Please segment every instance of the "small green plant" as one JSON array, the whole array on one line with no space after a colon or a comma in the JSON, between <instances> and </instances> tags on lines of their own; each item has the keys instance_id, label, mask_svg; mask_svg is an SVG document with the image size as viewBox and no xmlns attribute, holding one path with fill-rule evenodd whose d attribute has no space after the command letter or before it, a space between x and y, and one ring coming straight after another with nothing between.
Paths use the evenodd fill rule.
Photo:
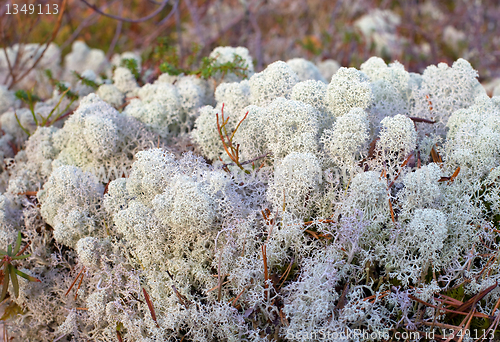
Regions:
<instances>
[{"instance_id":1,"label":"small green plant","mask_svg":"<svg viewBox=\"0 0 500 342\"><path fill-rule=\"evenodd\" d=\"M242 57L235 54L232 61L224 63L219 63L216 58L210 57L204 57L202 60L199 68L194 68L190 67L184 68L180 66L177 59L177 63L165 62L160 65L160 71L173 75L178 75L182 74L187 75L195 75L206 80L220 74L222 79L227 73L232 73L239 77L244 78L248 78L248 67ZM194 63L194 59L190 61Z\"/></svg>"},{"instance_id":2,"label":"small green plant","mask_svg":"<svg viewBox=\"0 0 500 342\"><path fill-rule=\"evenodd\" d=\"M72 71L73 75L85 85L90 87L94 89L95 90L101 85L99 84L94 81L87 78L79 73L75 71Z\"/></svg>"},{"instance_id":3,"label":"small green plant","mask_svg":"<svg viewBox=\"0 0 500 342\"><path fill-rule=\"evenodd\" d=\"M250 175L250 171L245 169L242 165L239 160L239 144L236 144L236 147L233 146L233 139L234 135L243 121L247 118L248 111L243 118L238 124L231 135L230 138L227 132L226 127L230 117L224 118L224 103L221 109L221 117L222 125L219 121L219 113L216 114L217 122L217 126L218 132L225 150L228 155L233 162L242 170L246 173Z\"/></svg>"},{"instance_id":4,"label":"small green plant","mask_svg":"<svg viewBox=\"0 0 500 342\"><path fill-rule=\"evenodd\" d=\"M122 59L120 65L122 67L129 69L134 76L137 82L140 78L140 73L138 65L136 60L132 58L128 59Z\"/></svg>"},{"instance_id":5,"label":"small green plant","mask_svg":"<svg viewBox=\"0 0 500 342\"><path fill-rule=\"evenodd\" d=\"M19 90L15 92L16 99L17 98L21 100L30 106L30 110L34 105L35 103L41 101L41 98L40 98L36 95L32 93L32 91Z\"/></svg>"},{"instance_id":6,"label":"small green plant","mask_svg":"<svg viewBox=\"0 0 500 342\"><path fill-rule=\"evenodd\" d=\"M0 263L0 267L3 266L3 279L2 284L3 286L0 301L3 301L7 293L8 288L9 284L9 279L12 283L15 297L17 298L19 294L19 288L17 276L21 276L31 282L41 282L40 280L34 277L30 276L23 272L18 270L12 263L13 260L18 260L25 259L31 256L31 254L22 255L29 245L28 243L21 251L20 249L22 238L21 233L19 232L14 250L12 250L12 246L10 243L6 251L0 249L0 255L3 256L2 260Z\"/></svg>"},{"instance_id":7,"label":"small green plant","mask_svg":"<svg viewBox=\"0 0 500 342\"><path fill-rule=\"evenodd\" d=\"M65 84L59 81L54 78L52 73L51 70L47 69L46 68L45 73L45 74L48 78L53 87L54 87L61 93L65 93L65 95L69 100L73 101L77 100L79 96L75 93L71 91L70 90Z\"/></svg>"},{"instance_id":8,"label":"small green plant","mask_svg":"<svg viewBox=\"0 0 500 342\"><path fill-rule=\"evenodd\" d=\"M147 67L157 70L163 62L178 68L183 66L186 68L191 68L199 59L199 54L202 48L199 44L193 43L190 48L187 48L184 52L183 58L180 58L178 51L176 47L176 42L168 37L160 37L151 49L143 55L143 64Z\"/></svg>"},{"instance_id":9,"label":"small green plant","mask_svg":"<svg viewBox=\"0 0 500 342\"><path fill-rule=\"evenodd\" d=\"M59 101L45 118L40 114L36 115L34 107L36 102L40 101L40 98L38 97L30 91L18 90L15 94L16 97L26 103L27 103L32 114L36 126L49 126L60 119L62 114L66 112L72 104L79 97L75 94L70 96L69 97L71 101L64 109L65 110L59 111L53 118L53 115L59 107L65 95L66 97L70 91L64 84L60 84L63 92ZM16 120L18 124L25 133L30 137L30 132L22 125L16 113L15 114ZM39 117L42 120L38 120Z\"/></svg>"}]
</instances>

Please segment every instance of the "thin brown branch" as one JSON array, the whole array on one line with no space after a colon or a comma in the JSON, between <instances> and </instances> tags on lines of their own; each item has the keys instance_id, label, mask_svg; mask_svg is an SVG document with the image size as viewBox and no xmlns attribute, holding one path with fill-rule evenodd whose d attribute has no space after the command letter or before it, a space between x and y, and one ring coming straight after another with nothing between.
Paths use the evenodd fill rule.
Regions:
<instances>
[{"instance_id":1,"label":"thin brown branch","mask_svg":"<svg viewBox=\"0 0 500 342\"><path fill-rule=\"evenodd\" d=\"M85 267L82 267L81 271L78 274L73 281L68 290L65 294L65 296L67 296L71 290L82 273L85 269ZM83 279L83 274L82 277Z\"/></svg>"},{"instance_id":2,"label":"thin brown branch","mask_svg":"<svg viewBox=\"0 0 500 342\"><path fill-rule=\"evenodd\" d=\"M458 175L460 171L460 167L457 167L457 168L450 178L449 183L447 184L449 184L454 181L454 180Z\"/></svg>"},{"instance_id":3,"label":"thin brown branch","mask_svg":"<svg viewBox=\"0 0 500 342\"><path fill-rule=\"evenodd\" d=\"M463 304L456 309L458 311L463 311L468 309L483 298L490 292L497 287L497 283L494 284L484 290L480 292ZM456 315L452 315L449 317L453 317Z\"/></svg>"},{"instance_id":4,"label":"thin brown branch","mask_svg":"<svg viewBox=\"0 0 500 342\"><path fill-rule=\"evenodd\" d=\"M267 153L254 158L240 163L240 165L244 165L252 163L259 159L264 158L272 154L269 152L267 152ZM236 164L232 163L226 163L221 166L221 168L224 168L228 166L232 166Z\"/></svg>"},{"instance_id":5,"label":"thin brown branch","mask_svg":"<svg viewBox=\"0 0 500 342\"><path fill-rule=\"evenodd\" d=\"M144 39L144 43L142 44L143 48L144 48L150 45L153 40L160 34L162 33L167 25L169 19L174 15L180 0L176 0L170 12L161 22L156 25L156 30L154 31L148 36Z\"/></svg>"},{"instance_id":6,"label":"thin brown branch","mask_svg":"<svg viewBox=\"0 0 500 342\"><path fill-rule=\"evenodd\" d=\"M37 191L27 191L25 192L16 194L18 195L35 196L37 195Z\"/></svg>"},{"instance_id":7,"label":"thin brown branch","mask_svg":"<svg viewBox=\"0 0 500 342\"><path fill-rule=\"evenodd\" d=\"M27 249L30 246L31 242L30 240L16 255L17 256L19 256L23 254Z\"/></svg>"},{"instance_id":8,"label":"thin brown branch","mask_svg":"<svg viewBox=\"0 0 500 342\"><path fill-rule=\"evenodd\" d=\"M445 311L449 313L467 316L471 313L458 311L457 310L453 310L441 307L442 308L439 307L424 301L408 293L408 297L422 304L432 308L439 309L442 311ZM488 315L476 312L473 316L476 317L482 318L489 319Z\"/></svg>"},{"instance_id":9,"label":"thin brown branch","mask_svg":"<svg viewBox=\"0 0 500 342\"><path fill-rule=\"evenodd\" d=\"M115 33L106 54L106 58L109 60L111 57L115 48L117 42L121 34L122 27L123 23L123 21L118 21L117 24L116 28ZM120 2L119 14L122 15L123 11L123 2Z\"/></svg>"},{"instance_id":10,"label":"thin brown branch","mask_svg":"<svg viewBox=\"0 0 500 342\"><path fill-rule=\"evenodd\" d=\"M49 45L53 42L57 35L61 26L64 13L65 12L68 0L63 0L57 21L55 26L50 37L46 43L44 49L40 55L35 61L30 68L23 73L14 81L9 85L8 89L11 89L15 84L21 80L27 75L36 67L43 57L45 53L48 49Z\"/></svg>"},{"instance_id":11,"label":"thin brown branch","mask_svg":"<svg viewBox=\"0 0 500 342\"><path fill-rule=\"evenodd\" d=\"M4 54L6 58L8 68L9 72L6 76L3 82L3 84L7 84L7 82L11 76L12 80L13 80L12 83L15 79L14 69L10 61L10 59L7 52L7 46L4 46L3 48ZM6 41L5 35L4 35L2 31L3 41Z\"/></svg>"},{"instance_id":12,"label":"thin brown branch","mask_svg":"<svg viewBox=\"0 0 500 342\"><path fill-rule=\"evenodd\" d=\"M168 4L169 0L165 0L161 3L160 7L150 14L144 17L137 19L130 19L105 13L105 12L101 11L96 5L91 4L85 0L79 0L82 2L86 5L91 8L96 12L104 16L117 20L132 23L140 23L148 20L152 18L161 12L166 5Z\"/></svg>"},{"instance_id":13,"label":"thin brown branch","mask_svg":"<svg viewBox=\"0 0 500 342\"><path fill-rule=\"evenodd\" d=\"M337 223L333 220L329 219L320 219L322 220L314 221L308 221L303 223L303 225L310 225L316 223Z\"/></svg>"},{"instance_id":14,"label":"thin brown branch","mask_svg":"<svg viewBox=\"0 0 500 342\"><path fill-rule=\"evenodd\" d=\"M287 268L285 272L280 278L278 281L278 283L282 282L281 283L278 287L279 290L283 285L287 278L291 270L292 266L294 262L294 258L292 256L292 259Z\"/></svg>"},{"instance_id":15,"label":"thin brown branch","mask_svg":"<svg viewBox=\"0 0 500 342\"><path fill-rule=\"evenodd\" d=\"M72 43L78 36L83 29L89 26L93 20L97 19L99 17L99 13L97 12L93 12L93 13L83 20L79 25L73 32L71 36L62 44L61 43L60 49L62 50ZM117 1L118 0L112 0L110 3L106 2L99 10L103 11Z\"/></svg>"},{"instance_id":16,"label":"thin brown branch","mask_svg":"<svg viewBox=\"0 0 500 342\"><path fill-rule=\"evenodd\" d=\"M394 211L392 205L392 203L389 197L388 200L391 215L391 219L394 224L395 224L396 221L395 220Z\"/></svg>"},{"instance_id":17,"label":"thin brown branch","mask_svg":"<svg viewBox=\"0 0 500 342\"><path fill-rule=\"evenodd\" d=\"M328 234L317 234L316 232L306 229L305 232L311 235L315 238L319 240L319 239L323 238L328 240L332 239L332 236Z\"/></svg>"},{"instance_id":18,"label":"thin brown branch","mask_svg":"<svg viewBox=\"0 0 500 342\"><path fill-rule=\"evenodd\" d=\"M243 289L232 302L232 306L235 307L237 301L243 294L249 286L248 284L244 289L243 287Z\"/></svg>"},{"instance_id":19,"label":"thin brown branch","mask_svg":"<svg viewBox=\"0 0 500 342\"><path fill-rule=\"evenodd\" d=\"M497 315L490 326L489 327L478 339L479 340L480 338L482 342L490 332L491 331L496 331L497 327L500 322L500 315Z\"/></svg>"},{"instance_id":20,"label":"thin brown branch","mask_svg":"<svg viewBox=\"0 0 500 342\"><path fill-rule=\"evenodd\" d=\"M414 153L412 152L405 160L402 164L400 168L401 169L407 165L411 159L412 158L414 157ZM391 188L394 184L395 182L398 178L400 174L400 171L398 171L393 181L392 180L388 187Z\"/></svg>"},{"instance_id":21,"label":"thin brown branch","mask_svg":"<svg viewBox=\"0 0 500 342\"><path fill-rule=\"evenodd\" d=\"M149 296L147 292L144 288L142 288L145 299L150 312L153 320L158 328L160 328L159 324L158 324L154 308Z\"/></svg>"},{"instance_id":22,"label":"thin brown branch","mask_svg":"<svg viewBox=\"0 0 500 342\"><path fill-rule=\"evenodd\" d=\"M266 245L264 244L261 246L263 259L264 271L264 276L265 280L264 287L266 290L268 287L268 282L269 278L268 271L267 260ZM268 297L266 292L266 298Z\"/></svg>"},{"instance_id":23,"label":"thin brown branch","mask_svg":"<svg viewBox=\"0 0 500 342\"><path fill-rule=\"evenodd\" d=\"M409 117L413 122L426 123L433 124L437 122L435 121L434 121L422 118L414 117Z\"/></svg>"},{"instance_id":24,"label":"thin brown branch","mask_svg":"<svg viewBox=\"0 0 500 342\"><path fill-rule=\"evenodd\" d=\"M172 290L173 288L174 292L178 298L181 304L186 308L188 308L190 303L184 296L180 294L175 286L176 285L172 285Z\"/></svg>"},{"instance_id":25,"label":"thin brown branch","mask_svg":"<svg viewBox=\"0 0 500 342\"><path fill-rule=\"evenodd\" d=\"M219 289L220 287L221 286L217 285L216 286L206 291L206 293L208 293ZM224 282L223 281L222 286L223 286L229 283L231 281L229 280L228 280ZM217 276L219 275L214 275Z\"/></svg>"},{"instance_id":26,"label":"thin brown branch","mask_svg":"<svg viewBox=\"0 0 500 342\"><path fill-rule=\"evenodd\" d=\"M78 292L81 286L84 276L84 274L82 274L80 278L80 280L77 288L75 294L74 300L76 301L78 294Z\"/></svg>"},{"instance_id":27,"label":"thin brown branch","mask_svg":"<svg viewBox=\"0 0 500 342\"><path fill-rule=\"evenodd\" d=\"M245 170L239 161L239 145L236 146L236 149L233 145L232 141L235 133L238 129L240 125L247 116L248 112L245 114L244 118L240 121L230 137L229 136L226 129L226 126L229 121L229 117L224 119L224 102L221 109L221 115L222 125L219 121L219 115L220 114L216 113L217 128L221 141L223 145L224 149L232 161L242 170L246 173L250 175L250 170ZM221 130L224 130L225 138ZM230 153L229 148L231 151Z\"/></svg>"},{"instance_id":28,"label":"thin brown branch","mask_svg":"<svg viewBox=\"0 0 500 342\"><path fill-rule=\"evenodd\" d=\"M192 5L191 0L183 0L186 5L195 28L195 30L197 37L200 41L200 43L202 47L205 45L205 41L202 28L201 29L200 22L200 18L198 14L198 10L196 6Z\"/></svg>"},{"instance_id":29,"label":"thin brown branch","mask_svg":"<svg viewBox=\"0 0 500 342\"><path fill-rule=\"evenodd\" d=\"M463 305L463 302L448 296L441 294L439 294L439 295L444 298L436 298L434 299L442 302L445 304L450 305L456 307Z\"/></svg>"},{"instance_id":30,"label":"thin brown branch","mask_svg":"<svg viewBox=\"0 0 500 342\"><path fill-rule=\"evenodd\" d=\"M234 136L234 135L239 128L241 124L247 117L249 113L249 111L247 111L245 115L240 121L233 132L230 139L231 143L232 141L232 140Z\"/></svg>"},{"instance_id":31,"label":"thin brown branch","mask_svg":"<svg viewBox=\"0 0 500 342\"><path fill-rule=\"evenodd\" d=\"M468 331L468 329L470 325L471 321L476 310L476 308L474 307L470 314L470 315L464 328L463 327L463 331ZM461 334L460 338L459 338L458 342L462 342L463 339L466 334ZM461 331L462 331L462 329L458 329Z\"/></svg>"},{"instance_id":32,"label":"thin brown branch","mask_svg":"<svg viewBox=\"0 0 500 342\"><path fill-rule=\"evenodd\" d=\"M434 147L432 147L431 152L431 156L434 163L442 163L442 160L440 156L437 151L436 151Z\"/></svg>"},{"instance_id":33,"label":"thin brown branch","mask_svg":"<svg viewBox=\"0 0 500 342\"><path fill-rule=\"evenodd\" d=\"M460 171L460 167L457 167L457 168L454 172L451 177L446 177L448 176L442 177L437 181L440 182L448 181L448 184L451 184L458 175Z\"/></svg>"},{"instance_id":34,"label":"thin brown branch","mask_svg":"<svg viewBox=\"0 0 500 342\"><path fill-rule=\"evenodd\" d=\"M184 305L185 308L188 308L190 303L190 301L178 292L178 291L174 284L171 285L171 286L174 292L178 298L181 304ZM167 269L167 273L171 280L174 281L174 279L170 272Z\"/></svg>"}]
</instances>

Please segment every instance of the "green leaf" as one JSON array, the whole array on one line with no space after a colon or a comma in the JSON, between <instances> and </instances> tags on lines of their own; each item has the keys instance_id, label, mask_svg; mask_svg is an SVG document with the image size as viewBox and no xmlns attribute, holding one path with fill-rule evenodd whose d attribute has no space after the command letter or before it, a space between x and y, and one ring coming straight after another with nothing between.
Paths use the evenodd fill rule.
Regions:
<instances>
[{"instance_id":1,"label":"green leaf","mask_svg":"<svg viewBox=\"0 0 500 342\"><path fill-rule=\"evenodd\" d=\"M70 90L69 89L66 85L58 81L55 84L55 86L60 93L65 93L66 97L71 100L76 100L78 99L78 95Z\"/></svg>"},{"instance_id":2,"label":"green leaf","mask_svg":"<svg viewBox=\"0 0 500 342\"><path fill-rule=\"evenodd\" d=\"M18 238L17 236L16 246L13 253L15 255L19 252L22 240L22 237L21 232L18 232Z\"/></svg>"},{"instance_id":3,"label":"green leaf","mask_svg":"<svg viewBox=\"0 0 500 342\"><path fill-rule=\"evenodd\" d=\"M29 91L28 92L24 90L19 90L15 92L15 97L30 105L30 106L36 102L42 101L41 100L41 98Z\"/></svg>"},{"instance_id":4,"label":"green leaf","mask_svg":"<svg viewBox=\"0 0 500 342\"><path fill-rule=\"evenodd\" d=\"M4 300L6 296L9 283L9 276L8 268L6 267L4 267L4 271L3 286L1 295L0 302Z\"/></svg>"},{"instance_id":5,"label":"green leaf","mask_svg":"<svg viewBox=\"0 0 500 342\"><path fill-rule=\"evenodd\" d=\"M12 260L18 260L25 259L31 256L31 254L25 254L27 255L22 255L11 257Z\"/></svg>"},{"instance_id":6,"label":"green leaf","mask_svg":"<svg viewBox=\"0 0 500 342\"><path fill-rule=\"evenodd\" d=\"M131 72L134 76L136 80L139 80L140 76L139 70L138 69L138 65L136 60L132 58L128 59L123 59L121 62L120 66L124 67L130 70Z\"/></svg>"},{"instance_id":7,"label":"green leaf","mask_svg":"<svg viewBox=\"0 0 500 342\"><path fill-rule=\"evenodd\" d=\"M41 282L40 280L34 277L30 276L25 273L14 268L16 274L30 281L31 282Z\"/></svg>"},{"instance_id":8,"label":"green leaf","mask_svg":"<svg viewBox=\"0 0 500 342\"><path fill-rule=\"evenodd\" d=\"M17 299L19 295L19 286L17 276L15 271L16 269L13 265L9 265L8 267L10 271L12 286L13 284L14 294Z\"/></svg>"},{"instance_id":9,"label":"green leaf","mask_svg":"<svg viewBox=\"0 0 500 342\"><path fill-rule=\"evenodd\" d=\"M49 69L45 69L44 71L46 76L52 81L53 79L53 75L51 70Z\"/></svg>"},{"instance_id":10,"label":"green leaf","mask_svg":"<svg viewBox=\"0 0 500 342\"><path fill-rule=\"evenodd\" d=\"M15 97L23 101L28 101L28 95L26 91L24 90L17 90L15 93Z\"/></svg>"},{"instance_id":11,"label":"green leaf","mask_svg":"<svg viewBox=\"0 0 500 342\"><path fill-rule=\"evenodd\" d=\"M14 301L11 301L9 305L5 308L4 313L0 319L0 320L5 321L6 321L13 318L14 317L19 314L23 314L22 308Z\"/></svg>"},{"instance_id":12,"label":"green leaf","mask_svg":"<svg viewBox=\"0 0 500 342\"><path fill-rule=\"evenodd\" d=\"M10 244L9 243L8 248L7 254L10 256L12 256L12 245Z\"/></svg>"},{"instance_id":13,"label":"green leaf","mask_svg":"<svg viewBox=\"0 0 500 342\"><path fill-rule=\"evenodd\" d=\"M17 115L17 113L18 112L14 111L16 120L21 129L29 136L30 136L30 134L28 130L22 126L22 125Z\"/></svg>"},{"instance_id":14,"label":"green leaf","mask_svg":"<svg viewBox=\"0 0 500 342\"><path fill-rule=\"evenodd\" d=\"M0 249L0 255L7 255L7 251Z\"/></svg>"},{"instance_id":15,"label":"green leaf","mask_svg":"<svg viewBox=\"0 0 500 342\"><path fill-rule=\"evenodd\" d=\"M73 75L83 83L83 84L88 86L94 89L94 90L98 88L100 85L94 81L91 80L83 76L79 73L75 71L72 71Z\"/></svg>"},{"instance_id":16,"label":"green leaf","mask_svg":"<svg viewBox=\"0 0 500 342\"><path fill-rule=\"evenodd\" d=\"M159 68L162 73L167 73L170 75L176 76L181 74L182 72L183 74L183 70L178 68L171 64L167 62L165 62L161 64Z\"/></svg>"},{"instance_id":17,"label":"green leaf","mask_svg":"<svg viewBox=\"0 0 500 342\"><path fill-rule=\"evenodd\" d=\"M122 331L124 330L124 326L123 323L119 322L117 322L116 325L116 330L118 331Z\"/></svg>"}]
</instances>

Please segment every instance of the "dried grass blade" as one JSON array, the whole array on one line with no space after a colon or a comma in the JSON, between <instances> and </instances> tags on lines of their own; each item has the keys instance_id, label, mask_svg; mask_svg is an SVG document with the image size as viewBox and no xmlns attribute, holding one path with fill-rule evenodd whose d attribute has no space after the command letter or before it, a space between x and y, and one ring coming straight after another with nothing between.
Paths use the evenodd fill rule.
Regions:
<instances>
[{"instance_id":1,"label":"dried grass blade","mask_svg":"<svg viewBox=\"0 0 500 342\"><path fill-rule=\"evenodd\" d=\"M456 309L458 310L456 311L463 311L471 307L474 303L478 302L483 298L490 292L497 287L497 283L493 285L492 285L484 290L477 294L462 305Z\"/></svg>"},{"instance_id":2,"label":"dried grass blade","mask_svg":"<svg viewBox=\"0 0 500 342\"><path fill-rule=\"evenodd\" d=\"M74 299L76 301L78 294L78 292L81 286L84 276L82 273L82 277L81 275L80 280L77 288L76 291Z\"/></svg>"},{"instance_id":3,"label":"dried grass blade","mask_svg":"<svg viewBox=\"0 0 500 342\"><path fill-rule=\"evenodd\" d=\"M444 303L445 304L451 305L457 307L458 307L464 304L462 301L458 300L448 296L441 294L439 295L444 298L435 298L435 299Z\"/></svg>"},{"instance_id":4,"label":"dried grass blade","mask_svg":"<svg viewBox=\"0 0 500 342\"><path fill-rule=\"evenodd\" d=\"M142 288L145 299L150 312L153 320L158 328L160 328L158 323L153 305L147 292L144 288Z\"/></svg>"},{"instance_id":5,"label":"dried grass blade","mask_svg":"<svg viewBox=\"0 0 500 342\"><path fill-rule=\"evenodd\" d=\"M78 274L73 281L65 295L66 297L68 294L71 290L82 273L84 271L85 267L82 267L81 271Z\"/></svg>"},{"instance_id":6,"label":"dried grass blade","mask_svg":"<svg viewBox=\"0 0 500 342\"><path fill-rule=\"evenodd\" d=\"M264 273L265 281L264 288L268 289L268 283L267 283L269 278L267 264L267 257L266 250L266 246L265 244L261 246L262 252L264 269ZM267 295L266 296L267 298Z\"/></svg>"},{"instance_id":7,"label":"dried grass blade","mask_svg":"<svg viewBox=\"0 0 500 342\"><path fill-rule=\"evenodd\" d=\"M393 209L392 204L390 198L388 200L391 216L392 222L395 224L396 223Z\"/></svg>"},{"instance_id":8,"label":"dried grass blade","mask_svg":"<svg viewBox=\"0 0 500 342\"><path fill-rule=\"evenodd\" d=\"M290 272L294 262L294 258L293 257L285 272L281 277L278 282L278 283L282 283L278 286L278 289L282 287L282 286L286 280ZM283 278L283 282L282 280Z\"/></svg>"},{"instance_id":9,"label":"dried grass blade","mask_svg":"<svg viewBox=\"0 0 500 342\"><path fill-rule=\"evenodd\" d=\"M248 284L237 296L232 302L232 306L235 307L237 301L243 294L249 286Z\"/></svg>"},{"instance_id":10,"label":"dried grass blade","mask_svg":"<svg viewBox=\"0 0 500 342\"><path fill-rule=\"evenodd\" d=\"M449 183L449 184L454 181L454 180L458 175L460 171L460 167L457 167L457 168L450 178Z\"/></svg>"},{"instance_id":11,"label":"dried grass blade","mask_svg":"<svg viewBox=\"0 0 500 342\"><path fill-rule=\"evenodd\" d=\"M412 121L422 123L426 123L433 124L437 122L435 121L434 121L422 118L414 117L409 117Z\"/></svg>"},{"instance_id":12,"label":"dried grass blade","mask_svg":"<svg viewBox=\"0 0 500 342\"><path fill-rule=\"evenodd\" d=\"M416 301L422 304L432 308L439 309L439 307L424 301L412 295L408 295L411 299ZM468 316L470 313L447 309L448 308L440 308L440 310L448 312L454 314L456 314ZM489 317L488 315L476 312L473 316L476 317L488 319Z\"/></svg>"},{"instance_id":13,"label":"dried grass blade","mask_svg":"<svg viewBox=\"0 0 500 342\"><path fill-rule=\"evenodd\" d=\"M440 156L437 151L436 151L434 147L432 147L431 152L431 156L433 160L434 163L442 163L442 160Z\"/></svg>"}]
</instances>

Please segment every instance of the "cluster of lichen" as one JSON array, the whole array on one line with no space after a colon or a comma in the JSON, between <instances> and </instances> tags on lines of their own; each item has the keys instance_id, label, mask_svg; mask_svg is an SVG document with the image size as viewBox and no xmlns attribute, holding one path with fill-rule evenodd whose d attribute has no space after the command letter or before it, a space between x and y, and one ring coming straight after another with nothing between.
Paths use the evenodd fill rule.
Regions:
<instances>
[{"instance_id":1,"label":"cluster of lichen","mask_svg":"<svg viewBox=\"0 0 500 342\"><path fill-rule=\"evenodd\" d=\"M500 149L500 98L486 96L471 65L462 58L450 66L429 66L422 75L407 72L401 64L371 58L359 68L340 68L334 75L323 75L313 63L302 59L275 62L255 74L248 49L219 47L195 71L170 64L154 82L141 84L149 71L141 69L140 57L124 54L102 70L79 70L73 88L78 97L71 114L49 125L36 125L37 115L45 119L62 95L59 90L51 100L32 102L30 92L18 94L31 108L22 108L9 91L1 93L10 103L0 120L5 134L0 140L4 161L0 202L0 247L11 245L19 234L30 244L31 257L21 262L20 272L41 282L21 282L9 292L8 330L20 340L185 341L255 341L316 340L320 331L346 333L358 328L382 337L400 331L460 324L450 311L471 310L469 328L489 327L497 313L500 290L493 286L500 278L496 257L499 251ZM172 154L172 144L184 138L202 153ZM442 294L455 298L444 304ZM472 300L466 308L455 303Z\"/></svg>"}]
</instances>

